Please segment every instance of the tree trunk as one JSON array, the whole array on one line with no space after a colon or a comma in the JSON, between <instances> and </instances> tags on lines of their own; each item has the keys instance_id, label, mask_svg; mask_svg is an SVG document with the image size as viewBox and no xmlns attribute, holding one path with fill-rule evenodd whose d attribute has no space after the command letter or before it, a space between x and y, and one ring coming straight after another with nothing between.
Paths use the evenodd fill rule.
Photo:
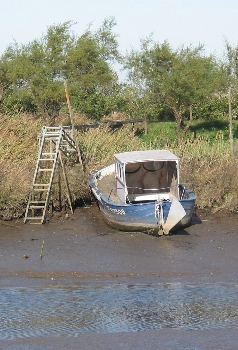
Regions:
<instances>
[{"instance_id":1,"label":"tree trunk","mask_svg":"<svg viewBox=\"0 0 238 350\"><path fill-rule=\"evenodd\" d=\"M181 121L182 121L180 116L175 117L176 119L176 126L177 142L178 146L182 145L181 144Z\"/></svg>"},{"instance_id":2,"label":"tree trunk","mask_svg":"<svg viewBox=\"0 0 238 350\"><path fill-rule=\"evenodd\" d=\"M233 135L232 118L232 114L231 97L231 87L229 88L228 97L229 113L229 134L230 142L231 152L231 156L234 157L234 144Z\"/></svg>"},{"instance_id":3,"label":"tree trunk","mask_svg":"<svg viewBox=\"0 0 238 350\"><path fill-rule=\"evenodd\" d=\"M180 114L176 107L174 107L173 110L176 122L176 126L177 142L178 146L182 145L181 144L181 129L182 117L181 112Z\"/></svg>"},{"instance_id":4,"label":"tree trunk","mask_svg":"<svg viewBox=\"0 0 238 350\"><path fill-rule=\"evenodd\" d=\"M189 121L186 126L185 126L183 131L182 138L185 138L186 136L186 134L191 125L193 120L192 107L193 106L190 106Z\"/></svg>"},{"instance_id":5,"label":"tree trunk","mask_svg":"<svg viewBox=\"0 0 238 350\"><path fill-rule=\"evenodd\" d=\"M0 102L3 96L3 85L0 84Z\"/></svg>"}]
</instances>

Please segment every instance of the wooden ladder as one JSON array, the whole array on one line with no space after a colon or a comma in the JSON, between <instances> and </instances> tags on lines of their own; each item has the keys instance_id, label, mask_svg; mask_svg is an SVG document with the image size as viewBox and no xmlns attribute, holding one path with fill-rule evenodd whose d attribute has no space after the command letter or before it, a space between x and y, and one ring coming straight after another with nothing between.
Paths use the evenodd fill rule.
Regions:
<instances>
[{"instance_id":1,"label":"wooden ladder","mask_svg":"<svg viewBox=\"0 0 238 350\"><path fill-rule=\"evenodd\" d=\"M61 155L61 151L67 155L73 151L77 153L77 148L74 141L70 135L70 127L47 127L43 126L40 138L38 157L34 174L31 192L26 209L24 223L29 222L43 224L45 219L48 208L50 197L57 165L60 161L62 168L67 190L68 198L71 210L73 212L69 188Z\"/></svg>"}]
</instances>

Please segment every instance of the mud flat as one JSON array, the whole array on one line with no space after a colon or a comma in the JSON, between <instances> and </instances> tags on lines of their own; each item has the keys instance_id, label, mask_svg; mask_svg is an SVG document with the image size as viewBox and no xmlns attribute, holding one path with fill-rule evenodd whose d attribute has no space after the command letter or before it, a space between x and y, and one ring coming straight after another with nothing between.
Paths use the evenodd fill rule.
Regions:
<instances>
[{"instance_id":1,"label":"mud flat","mask_svg":"<svg viewBox=\"0 0 238 350\"><path fill-rule=\"evenodd\" d=\"M169 236L158 237L141 233L128 233L116 231L105 224L96 205L78 208L73 215L56 215L45 225L23 224L22 220L0 222L0 286L1 292L0 313L0 349L83 349L195 349L236 349L238 338L237 326L238 322L238 216L211 216L201 212L197 213L192 226Z\"/></svg>"}]
</instances>

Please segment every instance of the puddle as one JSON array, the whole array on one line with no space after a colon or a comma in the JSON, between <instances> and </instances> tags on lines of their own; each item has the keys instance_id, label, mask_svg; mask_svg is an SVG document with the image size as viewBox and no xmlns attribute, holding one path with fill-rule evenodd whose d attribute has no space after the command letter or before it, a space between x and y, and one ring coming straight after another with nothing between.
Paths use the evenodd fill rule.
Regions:
<instances>
[{"instance_id":1,"label":"puddle","mask_svg":"<svg viewBox=\"0 0 238 350\"><path fill-rule=\"evenodd\" d=\"M172 283L168 284L130 285L120 284L105 286L92 285L82 286L76 286L37 288L0 288L0 340L7 340L28 337L42 337L52 335L78 336L83 333L90 332L104 333L115 332L125 332L167 328L174 328L186 330L238 327L238 284L193 284Z\"/></svg>"}]
</instances>

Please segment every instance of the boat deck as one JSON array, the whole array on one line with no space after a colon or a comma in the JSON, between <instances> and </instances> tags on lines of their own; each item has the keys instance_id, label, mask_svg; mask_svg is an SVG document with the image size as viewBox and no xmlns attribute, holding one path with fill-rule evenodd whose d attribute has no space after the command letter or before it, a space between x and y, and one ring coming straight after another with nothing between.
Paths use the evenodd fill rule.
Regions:
<instances>
[{"instance_id":1,"label":"boat deck","mask_svg":"<svg viewBox=\"0 0 238 350\"><path fill-rule=\"evenodd\" d=\"M112 173L102 178L97 181L98 188L100 191L102 193L109 197L109 198L117 203L121 203L117 195L115 173Z\"/></svg>"}]
</instances>

